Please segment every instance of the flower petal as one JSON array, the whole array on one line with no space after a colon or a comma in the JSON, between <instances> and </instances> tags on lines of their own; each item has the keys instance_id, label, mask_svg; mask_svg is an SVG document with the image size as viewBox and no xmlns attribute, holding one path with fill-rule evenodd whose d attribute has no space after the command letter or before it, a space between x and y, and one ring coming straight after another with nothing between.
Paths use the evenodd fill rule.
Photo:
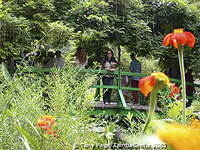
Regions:
<instances>
[{"instance_id":1,"label":"flower petal","mask_svg":"<svg viewBox=\"0 0 200 150\"><path fill-rule=\"evenodd\" d=\"M164 46L168 46L170 42L169 42L171 37L173 34L174 33L170 33L168 34L164 37L162 45L163 44Z\"/></svg>"},{"instance_id":2,"label":"flower petal","mask_svg":"<svg viewBox=\"0 0 200 150\"><path fill-rule=\"evenodd\" d=\"M193 48L195 43L195 38L193 34L189 32L184 32L184 33L187 37L187 43L186 43L189 47Z\"/></svg>"},{"instance_id":3,"label":"flower petal","mask_svg":"<svg viewBox=\"0 0 200 150\"><path fill-rule=\"evenodd\" d=\"M193 126L189 125L170 124L169 124L165 125L163 126L165 127L159 128L158 127L157 134L163 142L164 142L169 145L175 150L199 150L200 133L200 129L198 128L194 128Z\"/></svg>"},{"instance_id":4,"label":"flower petal","mask_svg":"<svg viewBox=\"0 0 200 150\"><path fill-rule=\"evenodd\" d=\"M175 33L171 36L170 45L171 45L175 47L176 48L178 48L178 45L180 45L184 46L186 44L187 40L187 36L183 33Z\"/></svg>"},{"instance_id":5,"label":"flower petal","mask_svg":"<svg viewBox=\"0 0 200 150\"><path fill-rule=\"evenodd\" d=\"M143 93L146 97L153 89L153 87L156 83L155 77L153 76L149 76L145 77L139 80L139 88L142 94Z\"/></svg>"}]
</instances>

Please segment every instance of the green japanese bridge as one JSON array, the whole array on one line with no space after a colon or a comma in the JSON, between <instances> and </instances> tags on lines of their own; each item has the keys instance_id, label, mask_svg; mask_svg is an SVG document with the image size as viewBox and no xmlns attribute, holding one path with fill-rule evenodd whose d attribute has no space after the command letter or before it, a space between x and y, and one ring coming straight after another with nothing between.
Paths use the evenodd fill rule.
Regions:
<instances>
[{"instance_id":1,"label":"green japanese bridge","mask_svg":"<svg viewBox=\"0 0 200 150\"><path fill-rule=\"evenodd\" d=\"M82 69L81 70L79 69L80 72L83 72L88 74L97 76L97 84L91 86L90 88L96 88L96 94L95 94L93 108L91 112L90 111L91 115L107 115L111 116L117 114L121 116L125 116L130 112L135 116L137 116L141 114L141 112L147 112L149 108L148 105L144 105L144 102L149 98L145 98L142 94L140 94L139 99L139 104L135 104L135 105L131 102L127 103L124 97L122 89L123 90L135 91L139 91L139 89L137 88L128 87L124 86L121 86L121 77L124 76L131 76L129 77L136 76L141 77L148 76L145 74L136 73L128 72L123 72L119 70L115 71L116 72L111 72L103 70ZM117 91L118 98L117 98L112 102L109 104L104 104L102 100L101 99L101 89L105 89L103 88L109 89L109 88ZM38 73L53 72L57 72L62 71L61 69L57 69L55 68L51 69L45 68L28 68L21 71L19 72L28 73ZM109 75L114 75L115 79L115 84L111 86L106 85L102 85L101 81L101 77L104 75ZM181 83L181 81L179 80L170 78L170 81L174 83ZM196 87L200 87L200 85L195 84L187 82L186 84L192 86ZM197 98L193 97L188 97L186 98L195 100ZM160 111L160 109L156 107L156 111Z\"/></svg>"}]
</instances>

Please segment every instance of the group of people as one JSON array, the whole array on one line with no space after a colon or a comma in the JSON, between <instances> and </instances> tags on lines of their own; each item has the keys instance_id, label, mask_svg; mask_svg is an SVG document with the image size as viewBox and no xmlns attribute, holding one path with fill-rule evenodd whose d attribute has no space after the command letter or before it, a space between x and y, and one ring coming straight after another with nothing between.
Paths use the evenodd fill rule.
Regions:
<instances>
[{"instance_id":1,"label":"group of people","mask_svg":"<svg viewBox=\"0 0 200 150\"><path fill-rule=\"evenodd\" d=\"M101 61L101 69L104 70L111 72L115 71L118 64L119 64L115 57L113 51L110 49L108 48L104 50L106 50L106 54L104 57ZM88 62L88 59L87 54L84 48L80 47L79 46L76 50L74 60L76 66L82 69L83 69L87 66ZM133 53L130 55L132 60L130 64L130 71L133 72L137 73L141 73L141 64L136 58L134 53ZM112 89L108 88L108 89L103 88L103 100L104 104L110 104L111 102L111 97ZM103 86L104 85L113 85L114 81L114 75L110 74L107 74L102 77ZM138 82L140 78L135 76L131 78L131 87L137 88L138 86ZM139 103L138 102L138 99L139 93L140 92L134 91L132 92L133 102L135 104Z\"/></svg>"},{"instance_id":2,"label":"group of people","mask_svg":"<svg viewBox=\"0 0 200 150\"><path fill-rule=\"evenodd\" d=\"M64 68L65 66L65 60L62 56L62 54L60 50L58 50L54 52L53 50L49 50L48 52L42 52L42 53L38 51L34 52L25 52L22 57L24 57L24 61L25 59L27 63L28 61L28 65L33 66L35 66L45 68ZM80 68L84 69L85 67L88 63L88 58L85 49L81 47L78 47L76 50L74 57L74 60L75 66Z\"/></svg>"},{"instance_id":3,"label":"group of people","mask_svg":"<svg viewBox=\"0 0 200 150\"><path fill-rule=\"evenodd\" d=\"M105 56L101 62L101 69L113 72L114 71L116 70L116 65L117 67L118 63L114 56L113 52L111 49L107 49L106 55ZM129 68L131 72L136 73L141 73L142 69L141 63L137 60L135 54L133 53L131 53L130 58L131 56L130 68ZM195 91L195 90L194 86L186 84L186 95L189 96L187 102L187 107L191 106L192 101L191 96L192 98ZM138 76L134 76L130 77L130 78L126 76L125 81L122 82L130 83L132 88L138 88L138 84L140 77ZM103 100L104 104L110 104L111 102L111 95L112 89L104 89L103 92ZM104 75L102 79L103 83L103 85L113 85L114 80L114 76L112 75L106 74L108 75ZM139 92L137 91L132 91L131 94L131 99L133 103L134 104L138 104L139 96ZM195 82L194 81L192 73L192 69L188 69L185 75L186 81L191 83ZM169 76L172 78L180 79L177 72L171 69L169 73ZM175 76L170 76L173 75Z\"/></svg>"},{"instance_id":4,"label":"group of people","mask_svg":"<svg viewBox=\"0 0 200 150\"><path fill-rule=\"evenodd\" d=\"M64 68L65 64L64 57L63 59L61 51L57 50L56 52L50 51L47 54L47 55L42 63L42 67L45 68ZM115 59L113 51L107 47L106 52L106 53L104 57L101 62L101 69L104 70L111 72L115 71L117 66L119 65L118 61ZM74 57L74 61L76 66L84 70L88 63L88 59L87 54L84 48L79 46L76 50ZM131 53L130 57L131 57L130 67L129 68L131 72L136 73L141 73L141 64L136 58L135 54ZM110 104L111 102L111 97L112 89L108 88L108 89L103 88L103 100L104 104ZM126 83L130 83L131 87L136 88L138 88L138 82L140 78L141 77L135 76L130 77L126 76L125 80ZM102 77L103 86L104 85L113 85L114 81L114 75L112 74L107 74ZM134 105L138 103L139 96L139 92L137 91L132 91L131 94L131 99ZM167 73L171 78L175 78L179 79L179 74L177 70L172 68L171 70L170 68L168 73ZM185 78L186 76L186 81L189 82L193 83L192 69L189 69L186 73ZM188 85L187 84L186 89L187 96L189 96L193 97L193 94L195 90L193 86ZM187 103L187 107L191 105L192 101L190 98ZM125 81L122 81L122 85L123 83ZM33 54L36 55L36 53Z\"/></svg>"},{"instance_id":5,"label":"group of people","mask_svg":"<svg viewBox=\"0 0 200 150\"><path fill-rule=\"evenodd\" d=\"M52 67L57 68L64 68L65 64L65 61L61 54L62 54L61 51L58 50L54 53L53 51L49 51L47 54L47 56L44 60L42 64L42 67L47 68L54 68Z\"/></svg>"},{"instance_id":6,"label":"group of people","mask_svg":"<svg viewBox=\"0 0 200 150\"><path fill-rule=\"evenodd\" d=\"M113 72L114 71L115 71L118 64L119 64L115 58L114 55L113 51L111 49L107 49L106 55L105 56L101 62L101 69ZM136 58L134 53L133 52L130 56L132 60L130 64L130 71L136 73L141 73L141 64ZM104 89L103 92L103 100L104 104L110 104L111 102L111 95L112 89ZM106 74L108 75L104 75L102 79L103 83L103 85L113 85L114 80L114 76L112 75ZM138 82L140 78L141 77L133 76L131 79L131 87L137 88L138 86ZM139 92L135 91L133 91L132 94L133 99L133 103L136 104L138 103Z\"/></svg>"}]
</instances>

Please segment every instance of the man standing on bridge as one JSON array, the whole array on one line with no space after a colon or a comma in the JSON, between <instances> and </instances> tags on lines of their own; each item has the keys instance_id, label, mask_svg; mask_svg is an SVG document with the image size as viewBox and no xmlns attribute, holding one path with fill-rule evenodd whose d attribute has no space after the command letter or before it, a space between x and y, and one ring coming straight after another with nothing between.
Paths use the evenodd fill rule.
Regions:
<instances>
[{"instance_id":1,"label":"man standing on bridge","mask_svg":"<svg viewBox=\"0 0 200 150\"><path fill-rule=\"evenodd\" d=\"M130 71L134 73L141 73L141 64L136 58L134 53L130 53L132 54L130 56L132 60L130 64ZM140 78L141 77L135 76L133 76L131 80L131 87L136 88L138 88L138 82ZM138 102L139 93L138 91L134 91L132 92L133 100L133 104L137 104Z\"/></svg>"}]
</instances>

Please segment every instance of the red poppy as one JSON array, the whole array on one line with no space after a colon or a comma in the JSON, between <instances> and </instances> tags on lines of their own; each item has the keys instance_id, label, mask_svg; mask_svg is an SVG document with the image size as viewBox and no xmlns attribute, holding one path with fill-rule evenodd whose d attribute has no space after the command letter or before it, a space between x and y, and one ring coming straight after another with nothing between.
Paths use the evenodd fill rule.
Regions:
<instances>
[{"instance_id":1,"label":"red poppy","mask_svg":"<svg viewBox=\"0 0 200 150\"><path fill-rule=\"evenodd\" d=\"M171 93L170 91L169 97L174 97L172 96L176 95L180 93L180 88L178 87L174 84L173 83L170 87Z\"/></svg>"},{"instance_id":2,"label":"red poppy","mask_svg":"<svg viewBox=\"0 0 200 150\"><path fill-rule=\"evenodd\" d=\"M184 32L183 29L176 29L175 28L174 33L170 33L165 36L163 40L163 45L166 46L170 45L173 46L178 49L178 45L183 45L181 46L187 45L192 48L194 47L195 42L195 38L193 34L189 32Z\"/></svg>"}]
</instances>

